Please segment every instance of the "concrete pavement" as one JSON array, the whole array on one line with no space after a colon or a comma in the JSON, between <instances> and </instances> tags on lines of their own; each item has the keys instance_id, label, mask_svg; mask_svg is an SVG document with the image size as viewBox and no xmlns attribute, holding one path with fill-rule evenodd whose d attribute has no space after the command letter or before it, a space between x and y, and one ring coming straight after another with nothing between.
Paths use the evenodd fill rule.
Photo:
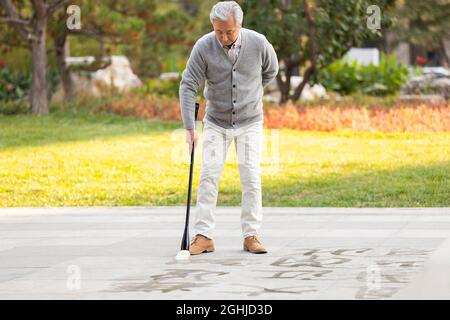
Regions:
<instances>
[{"instance_id":1,"label":"concrete pavement","mask_svg":"<svg viewBox=\"0 0 450 320\"><path fill-rule=\"evenodd\" d=\"M253 255L243 251L239 220L240 207L221 207L217 208L216 252L192 257L189 262L176 262L174 258L179 249L184 223L185 207L66 207L62 208L0 208L0 299L279 299L426 299L431 298L450 299L450 280L445 271L450 264L450 208L281 208L265 207L262 240L269 250L267 255Z\"/></svg>"}]
</instances>

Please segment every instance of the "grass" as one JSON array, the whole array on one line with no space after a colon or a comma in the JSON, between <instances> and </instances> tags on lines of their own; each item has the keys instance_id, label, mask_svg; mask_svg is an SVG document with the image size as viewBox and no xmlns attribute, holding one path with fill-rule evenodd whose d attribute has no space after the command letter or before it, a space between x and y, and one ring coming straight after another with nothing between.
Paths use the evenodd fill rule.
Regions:
<instances>
[{"instance_id":1,"label":"grass","mask_svg":"<svg viewBox=\"0 0 450 320\"><path fill-rule=\"evenodd\" d=\"M71 206L186 205L189 168L189 158L184 133L180 122L146 120L103 114L63 111L44 116L21 115L0 117L0 207L35 206ZM429 207L450 205L450 133L410 134L405 133L323 132L265 129L262 169L263 206L326 206L349 207ZM228 156L219 187L218 206L240 206L241 190L234 145L228 149ZM194 206L201 166L201 144L196 150L192 202Z\"/></svg>"}]
</instances>

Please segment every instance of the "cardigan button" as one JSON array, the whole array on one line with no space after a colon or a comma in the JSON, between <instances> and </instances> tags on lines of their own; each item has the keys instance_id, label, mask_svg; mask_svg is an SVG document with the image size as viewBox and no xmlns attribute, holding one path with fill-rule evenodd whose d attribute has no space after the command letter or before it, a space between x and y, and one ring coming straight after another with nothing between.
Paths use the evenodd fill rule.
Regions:
<instances>
[{"instance_id":1,"label":"cardigan button","mask_svg":"<svg viewBox=\"0 0 450 320\"><path fill-rule=\"evenodd\" d=\"M237 86L233 84L233 87L235 87Z\"/></svg>"}]
</instances>

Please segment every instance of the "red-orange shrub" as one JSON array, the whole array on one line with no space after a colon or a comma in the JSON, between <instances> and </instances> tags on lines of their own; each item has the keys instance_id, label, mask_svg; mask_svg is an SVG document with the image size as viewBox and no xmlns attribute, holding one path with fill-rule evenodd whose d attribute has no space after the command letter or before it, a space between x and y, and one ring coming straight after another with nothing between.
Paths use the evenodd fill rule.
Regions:
<instances>
[{"instance_id":1,"label":"red-orange shrub","mask_svg":"<svg viewBox=\"0 0 450 320\"><path fill-rule=\"evenodd\" d=\"M283 107L268 106L264 108L265 118L265 126L269 128L287 128L303 130L307 130L330 131L342 129L350 129L358 131L405 132L435 132L450 131L450 104L443 102L412 104L399 103L388 108L382 106L369 108L356 106L341 107L319 106L308 106L303 108L289 104Z\"/></svg>"},{"instance_id":2,"label":"red-orange shrub","mask_svg":"<svg viewBox=\"0 0 450 320\"><path fill-rule=\"evenodd\" d=\"M371 107L350 104L345 106L339 105L333 106L328 103L321 105L312 105L300 106L289 103L285 106L281 106L264 103L264 122L266 128L286 128L304 130L331 131L343 129L350 129L359 131L404 132L435 132L450 131L450 102L404 102L400 101L388 107L381 105L369 106ZM173 120L181 122L181 115L178 100L158 95L129 93L109 104L106 109L111 112L122 115L133 116L148 119ZM205 110L205 101L199 101L201 106L197 120L203 119Z\"/></svg>"}]
</instances>

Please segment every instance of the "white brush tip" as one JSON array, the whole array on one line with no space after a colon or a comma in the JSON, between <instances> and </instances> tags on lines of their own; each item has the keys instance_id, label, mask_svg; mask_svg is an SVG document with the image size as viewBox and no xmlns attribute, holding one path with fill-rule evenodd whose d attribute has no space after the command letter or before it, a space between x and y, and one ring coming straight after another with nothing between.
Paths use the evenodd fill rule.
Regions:
<instances>
[{"instance_id":1,"label":"white brush tip","mask_svg":"<svg viewBox=\"0 0 450 320\"><path fill-rule=\"evenodd\" d=\"M190 254L189 250L183 250L179 251L175 258L177 260L188 260L190 258Z\"/></svg>"}]
</instances>

